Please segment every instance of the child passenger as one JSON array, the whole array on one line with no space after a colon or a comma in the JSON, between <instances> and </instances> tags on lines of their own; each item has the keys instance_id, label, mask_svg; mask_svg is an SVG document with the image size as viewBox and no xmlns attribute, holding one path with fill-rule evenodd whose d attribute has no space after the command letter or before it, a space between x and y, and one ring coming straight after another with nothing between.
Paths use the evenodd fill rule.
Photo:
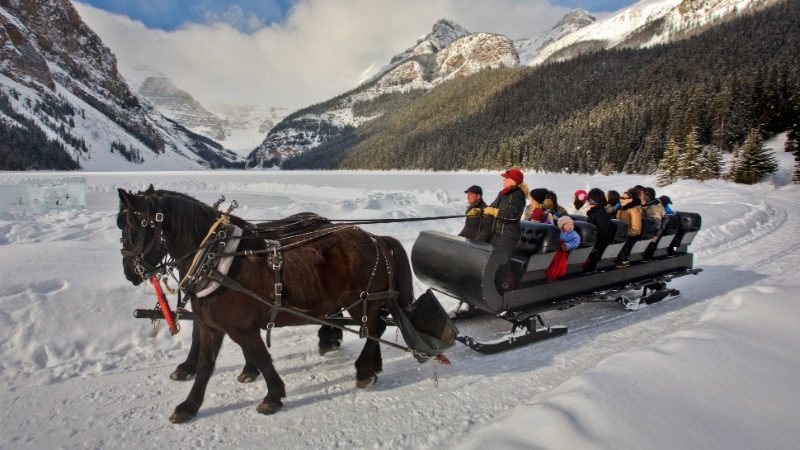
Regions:
<instances>
[{"instance_id":1,"label":"child passenger","mask_svg":"<svg viewBox=\"0 0 800 450\"><path fill-rule=\"evenodd\" d=\"M528 219L529 221L541 223L554 224L553 214L544 207L545 198L547 193L547 189L538 188L530 190L531 204L530 216L529 214Z\"/></svg>"},{"instance_id":2,"label":"child passenger","mask_svg":"<svg viewBox=\"0 0 800 450\"><path fill-rule=\"evenodd\" d=\"M581 242L580 236L574 229L574 221L568 216L563 216L558 219L557 223L560 231L561 251L568 252L580 246Z\"/></svg>"}]
</instances>

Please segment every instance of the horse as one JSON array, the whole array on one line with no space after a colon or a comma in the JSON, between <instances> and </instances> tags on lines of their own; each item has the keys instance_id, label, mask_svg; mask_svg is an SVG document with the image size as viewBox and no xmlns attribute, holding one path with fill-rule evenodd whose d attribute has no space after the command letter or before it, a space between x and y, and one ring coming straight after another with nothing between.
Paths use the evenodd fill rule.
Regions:
<instances>
[{"instance_id":1,"label":"horse","mask_svg":"<svg viewBox=\"0 0 800 450\"><path fill-rule=\"evenodd\" d=\"M298 315L282 310L272 313L272 307L239 290L224 284L205 297L198 297L189 292L199 346L195 379L187 398L176 406L169 420L175 424L193 420L201 406L224 336L228 336L241 347L248 363L256 367L266 381L267 393L256 409L260 414L274 414L282 408L286 393L284 383L276 371L260 331L271 326L293 326L319 323L308 318L324 318L345 310L362 324L362 329L368 337L356 362L356 389L364 389L375 383L383 367L378 340L387 327L381 316L382 302L367 300L372 292L394 292L393 301L408 309L413 302L413 289L409 260L400 242L388 236L374 236L357 226L323 225L318 233L304 233L284 247L282 278L283 306L302 313ZM122 232L123 269L126 278L135 286L145 281L168 256L174 259L181 279L191 270L192 258L186 258L200 248L208 232L221 215L219 211L185 194L164 190L155 190L151 184L147 191L135 193L119 189L120 207L117 223ZM264 253L271 248L255 226L231 214L229 221L243 230L237 251L248 254L235 257L227 275L235 282L274 305L276 300L276 274Z\"/></svg>"}]
</instances>

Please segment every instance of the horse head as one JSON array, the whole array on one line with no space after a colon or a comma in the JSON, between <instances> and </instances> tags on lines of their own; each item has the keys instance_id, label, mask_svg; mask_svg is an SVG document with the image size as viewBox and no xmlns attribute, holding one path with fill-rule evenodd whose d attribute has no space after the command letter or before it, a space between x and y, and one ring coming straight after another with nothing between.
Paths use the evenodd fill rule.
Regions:
<instances>
[{"instance_id":1,"label":"horse head","mask_svg":"<svg viewBox=\"0 0 800 450\"><path fill-rule=\"evenodd\" d=\"M151 184L145 192L134 193L119 189L120 205L117 220L117 226L121 229L122 235L120 241L122 245L121 253L123 258L123 267L126 278L135 286L140 284L154 272L159 264L166 256L168 252L164 234L164 212L159 210L159 201Z\"/></svg>"}]
</instances>

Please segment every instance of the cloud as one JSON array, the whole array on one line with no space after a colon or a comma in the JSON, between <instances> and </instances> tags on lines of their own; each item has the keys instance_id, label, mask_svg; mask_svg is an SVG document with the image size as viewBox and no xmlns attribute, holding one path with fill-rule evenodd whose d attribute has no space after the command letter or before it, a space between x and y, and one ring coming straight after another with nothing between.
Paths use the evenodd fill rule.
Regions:
<instances>
[{"instance_id":1,"label":"cloud","mask_svg":"<svg viewBox=\"0 0 800 450\"><path fill-rule=\"evenodd\" d=\"M74 4L82 17L117 56L121 72L128 77L136 67L149 67L167 75L179 86L207 105L220 102L288 107L291 111L325 100L355 87L363 71L372 64L383 65L395 54L404 50L415 42L416 38L427 33L439 18L452 19L471 31L486 31L504 34L512 38L526 37L549 28L568 10L544 0L366 0L299 0L290 8L283 21L267 24L234 4L225 13L205 13L206 24L188 24L174 31L149 29L141 22L79 3ZM239 29L252 30L247 34Z\"/></svg>"}]
</instances>

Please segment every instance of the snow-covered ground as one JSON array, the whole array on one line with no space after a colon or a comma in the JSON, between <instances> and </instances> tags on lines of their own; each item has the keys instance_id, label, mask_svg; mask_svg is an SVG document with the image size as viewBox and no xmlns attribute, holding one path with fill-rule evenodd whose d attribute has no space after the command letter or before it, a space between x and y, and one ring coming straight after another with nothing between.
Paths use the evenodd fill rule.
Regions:
<instances>
[{"instance_id":1,"label":"snow-covered ground","mask_svg":"<svg viewBox=\"0 0 800 450\"><path fill-rule=\"evenodd\" d=\"M155 339L148 321L132 319L132 309L152 307L155 298L146 286L132 287L123 277L115 217L118 187L139 190L148 185L185 192L210 203L221 193L243 205L236 213L248 219L271 219L302 211L314 211L331 218L364 218L448 215L463 212L463 189L479 183L492 198L502 182L496 173L255 172L79 173L87 182L86 209L23 214L0 204L0 395L0 448L212 447L217 448L451 447L606 448L796 448L800 435L797 378L800 373L800 298L795 270L800 264L800 188L791 184L791 157L779 151L783 169L769 181L755 186L740 186L725 182L680 182L659 192L672 196L677 209L701 212L704 226L692 247L702 274L677 280L671 285L682 291L681 297L631 313L614 304L596 303L547 314L545 320L570 326L570 333L558 339L496 355L482 356L459 344L447 353L454 365L437 367L438 387L434 383L434 368L391 348L384 348L384 372L371 390L355 391L353 363L363 344L355 337L346 337L341 351L318 357L315 326L275 330L271 352L289 393L282 412L263 417L254 410L265 394L263 381L242 385L235 380L243 362L239 349L227 339L198 417L186 425L172 425L166 418L188 393L191 384L169 380L168 375L187 353L191 323L173 338L162 327ZM554 188L564 204L575 189L595 186L606 189L653 183L652 177L528 174L529 185ZM457 233L462 223L454 220L428 223L373 225L369 229L398 237L408 250L422 228ZM489 339L507 330L506 324L488 319L459 323L464 332ZM32 179L61 179L65 173L0 173L0 189ZM456 306L454 299L440 298L448 309ZM426 287L416 282L418 294Z\"/></svg>"}]
</instances>

